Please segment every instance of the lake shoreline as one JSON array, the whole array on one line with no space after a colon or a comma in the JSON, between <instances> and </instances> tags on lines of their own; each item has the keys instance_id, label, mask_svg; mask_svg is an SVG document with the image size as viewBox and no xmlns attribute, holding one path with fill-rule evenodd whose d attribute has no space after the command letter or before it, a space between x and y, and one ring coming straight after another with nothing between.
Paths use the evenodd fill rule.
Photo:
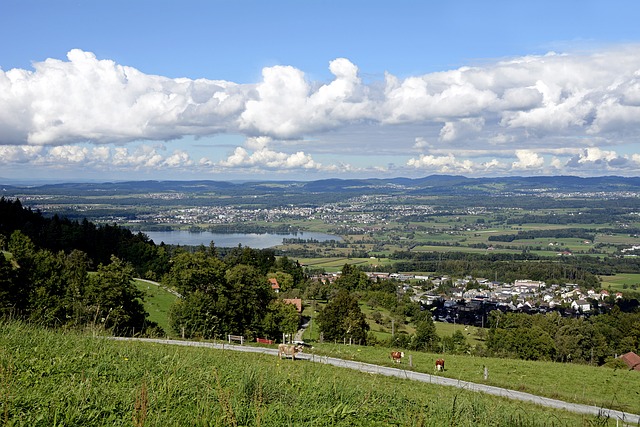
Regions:
<instances>
[{"instance_id":1,"label":"lake shoreline","mask_svg":"<svg viewBox=\"0 0 640 427\"><path fill-rule=\"evenodd\" d=\"M264 249L282 245L284 239L290 239L313 240L320 242L335 240L339 241L343 240L340 236L316 232L302 232L278 233L274 232L266 233L227 233L203 231L194 232L187 230L157 231L147 231L141 230L141 232L146 235L157 244L163 243L169 245L192 246L209 245L212 241L216 247L235 247L239 245L245 246L257 249Z\"/></svg>"}]
</instances>

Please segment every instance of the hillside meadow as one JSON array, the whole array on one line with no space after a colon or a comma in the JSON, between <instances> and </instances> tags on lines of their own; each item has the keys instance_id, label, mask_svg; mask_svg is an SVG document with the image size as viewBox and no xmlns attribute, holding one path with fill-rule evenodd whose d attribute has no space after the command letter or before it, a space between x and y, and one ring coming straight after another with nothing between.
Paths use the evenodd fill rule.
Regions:
<instances>
[{"instance_id":1,"label":"hillside meadow","mask_svg":"<svg viewBox=\"0 0 640 427\"><path fill-rule=\"evenodd\" d=\"M153 322L156 322L166 333L170 333L168 314L177 297L158 284L154 284L154 282L145 281L140 279L136 279L135 282L137 289L143 293L144 307L149 315L148 319Z\"/></svg>"},{"instance_id":2,"label":"hillside meadow","mask_svg":"<svg viewBox=\"0 0 640 427\"><path fill-rule=\"evenodd\" d=\"M615 425L615 421L569 413L463 390L362 373L304 361L280 360L274 356L239 353L230 351L135 342L114 342L92 333L56 332L21 323L0 323L0 420L7 426L351 426L584 426Z\"/></svg>"},{"instance_id":3,"label":"hillside meadow","mask_svg":"<svg viewBox=\"0 0 640 427\"><path fill-rule=\"evenodd\" d=\"M516 390L570 402L581 403L640 414L640 373L623 369L551 362L540 362L461 355L424 353L406 351L407 356L403 361L403 367L408 368L410 354L413 366L409 369L432 374L434 360L443 356L446 360L446 371L442 374L448 377ZM318 344L318 330L313 320L304 335L304 339L313 343L312 353L382 365L393 366L389 357L390 348L380 347L370 347L329 343ZM150 320L157 321L168 332L167 313L170 305L176 298L161 287L142 282L137 282L139 288L146 293L145 307L150 313ZM472 345L478 344L477 333L478 328L439 322L435 322L437 332L440 337L452 335L456 329L463 331L468 342ZM368 320L373 330L377 332L380 339L390 338L390 331L373 322L366 304L362 303L361 307L368 315ZM303 315L314 316L313 307L307 305ZM486 365L489 375L488 379L484 381L484 369ZM389 315L387 310L379 308L385 316ZM323 304L317 303L315 309L319 309ZM412 332L412 328L404 332ZM174 338L176 334L168 334Z\"/></svg>"},{"instance_id":4,"label":"hillside meadow","mask_svg":"<svg viewBox=\"0 0 640 427\"><path fill-rule=\"evenodd\" d=\"M446 377L520 391L573 403L578 403L619 410L636 414L640 413L640 372L587 365L505 359L463 355L437 354L404 350L405 355L400 366L414 371L433 374L435 358L444 358L446 363L444 372L438 374ZM395 366L389 355L390 349L379 347L352 346L330 343L315 346L311 351L315 354L380 365ZM484 367L488 370L488 380L484 379Z\"/></svg>"}]
</instances>

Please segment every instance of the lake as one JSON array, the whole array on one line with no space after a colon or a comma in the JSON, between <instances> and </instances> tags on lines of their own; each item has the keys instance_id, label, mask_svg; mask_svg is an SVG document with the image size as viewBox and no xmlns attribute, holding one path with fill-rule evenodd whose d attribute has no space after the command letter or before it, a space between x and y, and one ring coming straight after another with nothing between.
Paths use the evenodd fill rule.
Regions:
<instances>
[{"instance_id":1,"label":"lake","mask_svg":"<svg viewBox=\"0 0 640 427\"><path fill-rule=\"evenodd\" d=\"M145 234L157 244L163 243L172 245L195 246L203 245L208 246L212 240L216 247L235 247L240 245L257 249L263 249L281 245L284 238L313 239L321 242L331 240L342 241L341 237L324 233L312 232L302 232L286 234L273 234L267 233L263 234L253 233L224 233L200 232L192 232L184 230L179 230L175 231L141 231Z\"/></svg>"}]
</instances>

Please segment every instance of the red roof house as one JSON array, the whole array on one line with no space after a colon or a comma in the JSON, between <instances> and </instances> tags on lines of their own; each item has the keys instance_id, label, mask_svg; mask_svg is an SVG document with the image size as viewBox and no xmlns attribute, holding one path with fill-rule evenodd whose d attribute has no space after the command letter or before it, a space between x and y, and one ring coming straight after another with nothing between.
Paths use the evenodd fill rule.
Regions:
<instances>
[{"instance_id":1,"label":"red roof house","mask_svg":"<svg viewBox=\"0 0 640 427\"><path fill-rule=\"evenodd\" d=\"M300 314L302 311L302 300L299 298L295 298L293 299L283 299L283 302L286 303L293 304L296 308L296 309Z\"/></svg>"},{"instance_id":2,"label":"red roof house","mask_svg":"<svg viewBox=\"0 0 640 427\"><path fill-rule=\"evenodd\" d=\"M269 282L270 282L272 288L276 293L279 292L280 287L279 286L278 282L276 278L269 278Z\"/></svg>"},{"instance_id":3,"label":"red roof house","mask_svg":"<svg viewBox=\"0 0 640 427\"><path fill-rule=\"evenodd\" d=\"M640 371L640 356L639 356L633 352L629 352L619 357L629 368L631 370L633 370Z\"/></svg>"}]
</instances>

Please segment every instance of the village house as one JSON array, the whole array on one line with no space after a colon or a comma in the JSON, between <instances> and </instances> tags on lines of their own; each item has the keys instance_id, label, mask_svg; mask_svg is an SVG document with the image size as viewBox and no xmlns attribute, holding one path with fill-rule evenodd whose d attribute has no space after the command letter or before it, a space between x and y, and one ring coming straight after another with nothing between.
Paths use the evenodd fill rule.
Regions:
<instances>
[{"instance_id":1,"label":"village house","mask_svg":"<svg viewBox=\"0 0 640 427\"><path fill-rule=\"evenodd\" d=\"M291 299L283 299L284 304L285 303L294 305L298 313L301 313L302 311L302 300L299 298L295 298Z\"/></svg>"},{"instance_id":2,"label":"village house","mask_svg":"<svg viewBox=\"0 0 640 427\"><path fill-rule=\"evenodd\" d=\"M269 278L269 281L271 285L272 290L274 290L274 292L279 293L280 288L278 282L276 278Z\"/></svg>"},{"instance_id":3,"label":"village house","mask_svg":"<svg viewBox=\"0 0 640 427\"><path fill-rule=\"evenodd\" d=\"M571 304L571 308L577 311L583 312L588 312L591 310L591 306L589 302L585 300L580 299L580 300L573 301Z\"/></svg>"}]
</instances>

